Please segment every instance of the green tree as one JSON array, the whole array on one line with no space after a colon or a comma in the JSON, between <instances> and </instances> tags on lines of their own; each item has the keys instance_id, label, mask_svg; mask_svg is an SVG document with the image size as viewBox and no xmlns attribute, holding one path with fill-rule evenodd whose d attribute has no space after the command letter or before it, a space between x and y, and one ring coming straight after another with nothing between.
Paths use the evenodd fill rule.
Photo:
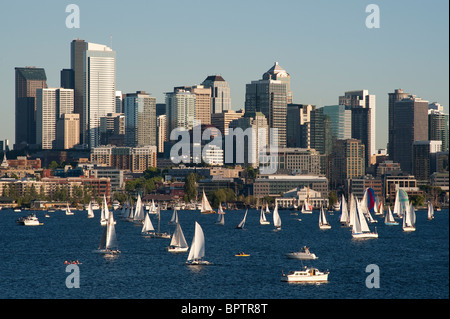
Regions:
<instances>
[{"instance_id":1,"label":"green tree","mask_svg":"<svg viewBox=\"0 0 450 319\"><path fill-rule=\"evenodd\" d=\"M191 173L186 177L184 187L185 194L187 197L188 201L190 201L196 198L197 196L197 174L193 173Z\"/></svg>"}]
</instances>

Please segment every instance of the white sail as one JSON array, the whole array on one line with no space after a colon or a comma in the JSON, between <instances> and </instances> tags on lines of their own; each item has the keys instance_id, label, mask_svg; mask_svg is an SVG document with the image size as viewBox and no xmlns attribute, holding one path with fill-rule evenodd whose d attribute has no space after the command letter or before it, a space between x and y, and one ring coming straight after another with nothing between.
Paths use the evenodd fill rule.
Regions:
<instances>
[{"instance_id":1,"label":"white sail","mask_svg":"<svg viewBox=\"0 0 450 319\"><path fill-rule=\"evenodd\" d=\"M265 215L265 213L262 207L261 206L260 215L260 224L263 225L270 224L269 220L268 222Z\"/></svg>"},{"instance_id":2,"label":"white sail","mask_svg":"<svg viewBox=\"0 0 450 319\"><path fill-rule=\"evenodd\" d=\"M326 215L324 210L322 206L319 215L319 227L324 228L331 228L331 226L328 222L326 218Z\"/></svg>"},{"instance_id":3,"label":"white sail","mask_svg":"<svg viewBox=\"0 0 450 319\"><path fill-rule=\"evenodd\" d=\"M357 207L359 222L361 227L361 231L364 232L370 232L370 229L367 223L367 221L364 215L363 210L359 201L358 200Z\"/></svg>"},{"instance_id":4,"label":"white sail","mask_svg":"<svg viewBox=\"0 0 450 319\"><path fill-rule=\"evenodd\" d=\"M273 222L275 227L279 229L280 227L281 229L281 219L278 212L278 204L276 203L273 213Z\"/></svg>"},{"instance_id":5,"label":"white sail","mask_svg":"<svg viewBox=\"0 0 450 319\"><path fill-rule=\"evenodd\" d=\"M171 219L169 222L170 225L176 225L178 222L178 214L176 209L174 209Z\"/></svg>"},{"instance_id":6,"label":"white sail","mask_svg":"<svg viewBox=\"0 0 450 319\"><path fill-rule=\"evenodd\" d=\"M88 218L94 218L94 212L92 207L92 203L90 202L88 206Z\"/></svg>"},{"instance_id":7,"label":"white sail","mask_svg":"<svg viewBox=\"0 0 450 319\"><path fill-rule=\"evenodd\" d=\"M107 227L108 231L107 232L106 245L106 249L116 249L118 248L118 244L114 225L115 223L114 219L113 214L109 214L107 223Z\"/></svg>"},{"instance_id":8,"label":"white sail","mask_svg":"<svg viewBox=\"0 0 450 319\"><path fill-rule=\"evenodd\" d=\"M266 213L270 213L270 210L268 206L268 204L266 201L266 207L265 211Z\"/></svg>"},{"instance_id":9,"label":"white sail","mask_svg":"<svg viewBox=\"0 0 450 319\"><path fill-rule=\"evenodd\" d=\"M206 213L213 212L213 210L208 200L204 191L203 189L203 192L201 206L201 213Z\"/></svg>"},{"instance_id":10,"label":"white sail","mask_svg":"<svg viewBox=\"0 0 450 319\"><path fill-rule=\"evenodd\" d=\"M389 224L396 223L392 212L390 208L391 207L388 207L388 211L385 217L385 224Z\"/></svg>"},{"instance_id":11,"label":"white sail","mask_svg":"<svg viewBox=\"0 0 450 319\"><path fill-rule=\"evenodd\" d=\"M350 200L350 209L349 220L348 224L349 226L353 226L355 222L355 218L357 214L356 211L356 200L352 192Z\"/></svg>"},{"instance_id":12,"label":"white sail","mask_svg":"<svg viewBox=\"0 0 450 319\"><path fill-rule=\"evenodd\" d=\"M352 200L350 214L350 218L352 222L352 233L354 234L358 234L362 232L361 230L361 226L360 221L358 215L357 208L357 204L352 194Z\"/></svg>"},{"instance_id":13,"label":"white sail","mask_svg":"<svg viewBox=\"0 0 450 319\"><path fill-rule=\"evenodd\" d=\"M427 207L427 219L430 220L434 218L434 209L432 204L430 203L432 202L428 202Z\"/></svg>"},{"instance_id":14,"label":"white sail","mask_svg":"<svg viewBox=\"0 0 450 319\"><path fill-rule=\"evenodd\" d=\"M220 225L224 225L225 223L225 218L224 214L218 214L218 218L215 224Z\"/></svg>"},{"instance_id":15,"label":"white sail","mask_svg":"<svg viewBox=\"0 0 450 319\"><path fill-rule=\"evenodd\" d=\"M246 218L248 210L249 209L247 209L244 215L244 219L243 217L242 221L235 227L240 229L244 228L245 222L246 222Z\"/></svg>"},{"instance_id":16,"label":"white sail","mask_svg":"<svg viewBox=\"0 0 450 319\"><path fill-rule=\"evenodd\" d=\"M171 241L170 246L181 248L187 248L188 246L182 230L180 224L178 223L175 231L172 237Z\"/></svg>"},{"instance_id":17,"label":"white sail","mask_svg":"<svg viewBox=\"0 0 450 319\"><path fill-rule=\"evenodd\" d=\"M195 231L191 246L187 260L188 261L192 261L200 259L205 256L205 240L203 231L201 227L198 223L199 222L195 222Z\"/></svg>"},{"instance_id":18,"label":"white sail","mask_svg":"<svg viewBox=\"0 0 450 319\"><path fill-rule=\"evenodd\" d=\"M403 229L414 229L415 225L415 211L413 206L412 203L411 203L406 210L404 215L403 218Z\"/></svg>"},{"instance_id":19,"label":"white sail","mask_svg":"<svg viewBox=\"0 0 450 319\"><path fill-rule=\"evenodd\" d=\"M145 214L145 218L142 230L142 233L154 232L155 230L151 221L149 214Z\"/></svg>"},{"instance_id":20,"label":"white sail","mask_svg":"<svg viewBox=\"0 0 450 319\"><path fill-rule=\"evenodd\" d=\"M144 212L144 206L142 203L141 197L139 193L138 195L138 198L136 204L136 208L135 213L133 219L135 221L143 221L145 217Z\"/></svg>"},{"instance_id":21,"label":"white sail","mask_svg":"<svg viewBox=\"0 0 450 319\"><path fill-rule=\"evenodd\" d=\"M347 205L344 195L342 195L341 204L340 206L341 214L340 220L341 224L346 225L349 223L349 217Z\"/></svg>"}]
</instances>

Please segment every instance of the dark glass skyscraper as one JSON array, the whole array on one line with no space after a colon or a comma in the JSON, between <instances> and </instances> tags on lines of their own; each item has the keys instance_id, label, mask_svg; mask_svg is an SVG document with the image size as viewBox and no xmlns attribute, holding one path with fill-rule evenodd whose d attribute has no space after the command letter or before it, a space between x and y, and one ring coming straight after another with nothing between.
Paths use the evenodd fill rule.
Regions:
<instances>
[{"instance_id":1,"label":"dark glass skyscraper","mask_svg":"<svg viewBox=\"0 0 450 319\"><path fill-rule=\"evenodd\" d=\"M19 144L36 144L36 90L42 88L47 88L46 76L44 68L26 67L16 67L15 70L15 148L20 148Z\"/></svg>"}]
</instances>

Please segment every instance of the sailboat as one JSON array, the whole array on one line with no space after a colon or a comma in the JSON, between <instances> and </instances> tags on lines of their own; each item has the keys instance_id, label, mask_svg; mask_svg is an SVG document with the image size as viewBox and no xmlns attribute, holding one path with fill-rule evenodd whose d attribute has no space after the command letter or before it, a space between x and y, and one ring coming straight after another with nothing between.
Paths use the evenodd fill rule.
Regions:
<instances>
[{"instance_id":1,"label":"sailboat","mask_svg":"<svg viewBox=\"0 0 450 319\"><path fill-rule=\"evenodd\" d=\"M149 214L157 214L157 209L153 199L152 200L152 204L150 206L149 210Z\"/></svg>"},{"instance_id":2,"label":"sailboat","mask_svg":"<svg viewBox=\"0 0 450 319\"><path fill-rule=\"evenodd\" d=\"M331 229L331 225L328 222L326 218L326 215L324 210L322 206L319 215L319 228L322 229Z\"/></svg>"},{"instance_id":3,"label":"sailboat","mask_svg":"<svg viewBox=\"0 0 450 319\"><path fill-rule=\"evenodd\" d=\"M340 210L341 215L340 218L340 222L342 226L348 226L349 220L349 216L348 212L347 203L343 194L342 195Z\"/></svg>"},{"instance_id":4,"label":"sailboat","mask_svg":"<svg viewBox=\"0 0 450 319\"><path fill-rule=\"evenodd\" d=\"M246 221L246 217L247 215L248 209L247 209L242 220L236 227L236 229L243 229Z\"/></svg>"},{"instance_id":5,"label":"sailboat","mask_svg":"<svg viewBox=\"0 0 450 319\"><path fill-rule=\"evenodd\" d=\"M94 212L92 207L92 203L90 202L88 206L87 213L88 211L88 218L94 218Z\"/></svg>"},{"instance_id":6,"label":"sailboat","mask_svg":"<svg viewBox=\"0 0 450 319\"><path fill-rule=\"evenodd\" d=\"M219 203L218 214L218 218L215 223L215 224L220 225L224 225L225 221L224 218L225 212L223 210L221 203Z\"/></svg>"},{"instance_id":7,"label":"sailboat","mask_svg":"<svg viewBox=\"0 0 450 319\"><path fill-rule=\"evenodd\" d=\"M201 204L201 208L200 210L202 214L212 214L216 212L212 209L212 208L208 200L204 191L203 189L203 192Z\"/></svg>"},{"instance_id":8,"label":"sailboat","mask_svg":"<svg viewBox=\"0 0 450 319\"><path fill-rule=\"evenodd\" d=\"M168 246L167 248L168 252L178 253L183 252L187 252L189 248L180 225L181 224L177 223L176 229L172 237L169 248Z\"/></svg>"},{"instance_id":9,"label":"sailboat","mask_svg":"<svg viewBox=\"0 0 450 319\"><path fill-rule=\"evenodd\" d=\"M155 233L155 230L151 221L149 214L145 214L145 217L142 230L141 232L145 235L151 235Z\"/></svg>"},{"instance_id":10,"label":"sailboat","mask_svg":"<svg viewBox=\"0 0 450 319\"><path fill-rule=\"evenodd\" d=\"M70 209L69 205L67 203L67 206L65 210L65 214L68 215L74 215L74 214Z\"/></svg>"},{"instance_id":11,"label":"sailboat","mask_svg":"<svg viewBox=\"0 0 450 319\"><path fill-rule=\"evenodd\" d=\"M266 205L265 212L266 213L270 214L271 213L269 207L268 208L268 204L266 201Z\"/></svg>"},{"instance_id":12,"label":"sailboat","mask_svg":"<svg viewBox=\"0 0 450 319\"><path fill-rule=\"evenodd\" d=\"M364 193L363 199L360 203L360 205L364 215L365 215L370 223L377 223L377 220L376 220L372 217L371 212L375 212L376 205L375 204L375 194L372 188L367 188Z\"/></svg>"},{"instance_id":13,"label":"sailboat","mask_svg":"<svg viewBox=\"0 0 450 319\"><path fill-rule=\"evenodd\" d=\"M161 220L160 209L158 206L157 210L157 214L158 222L157 232L150 234L151 237L156 238L170 239L171 237L169 233L165 232L160 232L160 222Z\"/></svg>"},{"instance_id":14,"label":"sailboat","mask_svg":"<svg viewBox=\"0 0 450 319\"><path fill-rule=\"evenodd\" d=\"M144 210L144 206L142 202L140 194L138 194L138 198L137 199L135 213L133 219L134 222L137 223L143 223L145 217Z\"/></svg>"},{"instance_id":15,"label":"sailboat","mask_svg":"<svg viewBox=\"0 0 450 319\"><path fill-rule=\"evenodd\" d=\"M303 202L302 208L301 212L304 214L311 214L313 210L313 209L312 205L309 202L309 188L308 186L307 193L307 197Z\"/></svg>"},{"instance_id":16,"label":"sailboat","mask_svg":"<svg viewBox=\"0 0 450 319\"><path fill-rule=\"evenodd\" d=\"M388 208L388 211L385 217L385 225L389 225L390 226L395 225L399 225L399 223L395 221L394 217L390 208L390 205Z\"/></svg>"},{"instance_id":17,"label":"sailboat","mask_svg":"<svg viewBox=\"0 0 450 319\"><path fill-rule=\"evenodd\" d=\"M278 205L276 202L275 207L273 213L273 221L275 228L275 230L281 230L281 219L278 212Z\"/></svg>"},{"instance_id":18,"label":"sailboat","mask_svg":"<svg viewBox=\"0 0 450 319\"><path fill-rule=\"evenodd\" d=\"M176 209L174 209L171 219L169 222L169 225L174 225L178 224L178 214Z\"/></svg>"},{"instance_id":19,"label":"sailboat","mask_svg":"<svg viewBox=\"0 0 450 319\"><path fill-rule=\"evenodd\" d=\"M260 218L260 225L266 225L271 223L266 219L265 213L262 206L261 205Z\"/></svg>"},{"instance_id":20,"label":"sailboat","mask_svg":"<svg viewBox=\"0 0 450 319\"><path fill-rule=\"evenodd\" d=\"M402 189L398 189L396 193L396 196L394 206L393 214L398 217L402 217L408 208L409 204L408 194Z\"/></svg>"},{"instance_id":21,"label":"sailboat","mask_svg":"<svg viewBox=\"0 0 450 319\"><path fill-rule=\"evenodd\" d=\"M97 251L94 252L107 255L115 255L121 253L118 249L118 244L115 229L115 221L113 215L114 214L110 214L106 222L106 227L103 232L99 247Z\"/></svg>"},{"instance_id":22,"label":"sailboat","mask_svg":"<svg viewBox=\"0 0 450 319\"><path fill-rule=\"evenodd\" d=\"M432 220L434 217L434 209L432 203L429 201L428 200L427 207L427 218L428 220Z\"/></svg>"},{"instance_id":23,"label":"sailboat","mask_svg":"<svg viewBox=\"0 0 450 319\"><path fill-rule=\"evenodd\" d=\"M199 222L195 222L195 231L194 235L190 249L189 254L187 258L186 264L189 265L210 265L211 263L202 259L205 255L205 239L203 231L201 227L198 223Z\"/></svg>"},{"instance_id":24,"label":"sailboat","mask_svg":"<svg viewBox=\"0 0 450 319\"><path fill-rule=\"evenodd\" d=\"M107 204L105 195L104 194L104 199L102 203L101 217L100 224L101 222L101 226L107 226L108 219L110 218L110 214L112 216L113 214L109 212L108 206ZM115 225L115 220L114 223Z\"/></svg>"},{"instance_id":25,"label":"sailboat","mask_svg":"<svg viewBox=\"0 0 450 319\"><path fill-rule=\"evenodd\" d=\"M374 232L371 232L369 228L366 220L362 211L360 203L357 200L355 206L357 208L350 211L351 216L353 213L354 217L353 220L354 222L352 226L352 237L356 239L374 238L378 238L378 233Z\"/></svg>"},{"instance_id":26,"label":"sailboat","mask_svg":"<svg viewBox=\"0 0 450 319\"><path fill-rule=\"evenodd\" d=\"M411 202L410 207L408 207L403 215L403 226L402 224L403 231L408 232L414 231L416 230L415 225L416 217L414 207Z\"/></svg>"}]
</instances>

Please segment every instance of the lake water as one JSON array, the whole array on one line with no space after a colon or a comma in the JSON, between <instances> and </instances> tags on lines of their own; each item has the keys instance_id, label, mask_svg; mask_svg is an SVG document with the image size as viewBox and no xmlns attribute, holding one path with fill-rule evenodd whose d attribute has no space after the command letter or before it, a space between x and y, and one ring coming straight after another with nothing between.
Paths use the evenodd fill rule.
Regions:
<instances>
[{"instance_id":1,"label":"lake water","mask_svg":"<svg viewBox=\"0 0 450 319\"><path fill-rule=\"evenodd\" d=\"M164 250L171 240L143 238L140 226L121 220L116 212L116 231L121 254L112 259L92 252L98 247L103 230L100 224L98 210L94 219L87 219L87 212L76 212L72 217L60 212L50 213L51 218L44 218L44 212L36 212L38 219L45 224L37 227L20 226L14 221L30 212L15 213L11 210L1 210L0 218L0 298L89 299L93 298L148 299L382 299L434 299L449 298L449 224L448 209L435 213L435 219L428 222L425 211L417 211L416 232L402 232L401 226L385 226L381 217L376 225L379 239L353 240L349 228L340 227L339 214L327 215L333 228L321 231L318 226L318 213L291 215L292 211L281 211L282 231L273 231L273 225L259 225L259 211L249 210L245 230L235 230L245 211L227 211L224 226L215 225L217 215L203 215L195 211L179 211L179 220L187 241L191 244L196 220L202 226L206 241L206 260L215 264L207 267L190 267L185 265L187 254L171 254ZM280 282L281 272L301 269L301 261L285 258L285 253L298 250L305 245L320 258L313 261L304 261L303 265L311 265L330 272L328 283L307 285ZM70 289L66 287L66 260L79 260L80 288ZM380 288L368 289L365 280L370 274L365 267L373 263L379 267ZM163 211L160 230L173 232L174 227L167 225L172 213ZM234 257L240 250L249 253L250 257ZM151 218L156 228L157 222L153 214Z\"/></svg>"}]
</instances>

